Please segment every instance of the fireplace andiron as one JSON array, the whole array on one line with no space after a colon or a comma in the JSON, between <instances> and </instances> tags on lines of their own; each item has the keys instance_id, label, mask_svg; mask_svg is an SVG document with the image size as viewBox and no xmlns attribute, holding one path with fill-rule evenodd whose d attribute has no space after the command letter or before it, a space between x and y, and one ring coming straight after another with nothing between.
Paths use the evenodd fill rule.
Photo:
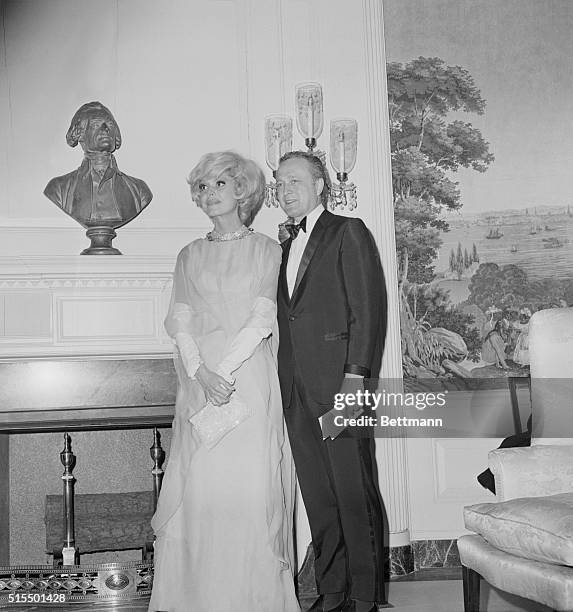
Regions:
<instances>
[{"instance_id":1,"label":"fireplace andiron","mask_svg":"<svg viewBox=\"0 0 573 612\"><path fill-rule=\"evenodd\" d=\"M50 565L0 567L0 609L19 604L80 604L90 602L118 606L123 603L128 607L130 601L146 599L150 596L153 580L153 541L141 542L142 560L117 563L80 564L80 556L75 534L74 490L75 478L72 473L77 459L72 450L71 438L66 431L64 438L64 448L59 456L64 467L63 479L63 545L54 550L54 564ZM153 463L153 506L156 506L161 487L163 475L162 467L165 457L158 430L154 428L153 443L150 452Z\"/></svg>"}]
</instances>

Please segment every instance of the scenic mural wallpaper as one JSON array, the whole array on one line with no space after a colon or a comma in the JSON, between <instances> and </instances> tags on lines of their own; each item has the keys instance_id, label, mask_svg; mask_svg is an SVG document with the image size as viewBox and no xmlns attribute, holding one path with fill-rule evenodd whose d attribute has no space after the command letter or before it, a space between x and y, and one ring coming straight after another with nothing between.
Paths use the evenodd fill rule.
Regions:
<instances>
[{"instance_id":1,"label":"scenic mural wallpaper","mask_svg":"<svg viewBox=\"0 0 573 612\"><path fill-rule=\"evenodd\" d=\"M573 3L568 0L384 0L393 184L404 375L408 378L429 378L443 375L468 378L526 375L529 362L527 333L530 316L542 308L573 306L573 119L573 72L569 67L573 51Z\"/></svg>"}]
</instances>

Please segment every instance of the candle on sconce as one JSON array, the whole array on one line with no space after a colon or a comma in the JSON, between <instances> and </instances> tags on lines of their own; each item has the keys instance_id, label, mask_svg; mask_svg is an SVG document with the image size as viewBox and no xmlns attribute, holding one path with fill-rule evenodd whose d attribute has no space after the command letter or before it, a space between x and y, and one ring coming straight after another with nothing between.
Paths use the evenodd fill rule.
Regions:
<instances>
[{"instance_id":1,"label":"candle on sconce","mask_svg":"<svg viewBox=\"0 0 573 612\"><path fill-rule=\"evenodd\" d=\"M266 162L268 166L272 171L273 178L266 184L265 193L265 204L269 207L278 207L279 205L276 195L276 173L282 156L292 149L292 118L285 115L270 115L265 120L265 152ZM303 110L306 113L306 106L302 106ZM306 117L305 113L301 116Z\"/></svg>"},{"instance_id":2,"label":"candle on sconce","mask_svg":"<svg viewBox=\"0 0 573 612\"><path fill-rule=\"evenodd\" d=\"M278 169L279 162L281 155L281 144L279 135L278 130L275 130L273 137L273 153L274 163L275 169Z\"/></svg>"},{"instance_id":3,"label":"candle on sconce","mask_svg":"<svg viewBox=\"0 0 573 612\"><path fill-rule=\"evenodd\" d=\"M308 138L314 138L314 107L313 98L311 94L308 99L308 117L307 121L308 131Z\"/></svg>"},{"instance_id":4,"label":"candle on sconce","mask_svg":"<svg viewBox=\"0 0 573 612\"><path fill-rule=\"evenodd\" d=\"M287 149L287 144L286 140L282 139L284 140L280 140L279 145L279 160L280 162L280 158L288 152Z\"/></svg>"},{"instance_id":5,"label":"candle on sconce","mask_svg":"<svg viewBox=\"0 0 573 612\"><path fill-rule=\"evenodd\" d=\"M344 131L340 130L338 139L339 147L339 172L344 174L345 170L345 144Z\"/></svg>"}]
</instances>

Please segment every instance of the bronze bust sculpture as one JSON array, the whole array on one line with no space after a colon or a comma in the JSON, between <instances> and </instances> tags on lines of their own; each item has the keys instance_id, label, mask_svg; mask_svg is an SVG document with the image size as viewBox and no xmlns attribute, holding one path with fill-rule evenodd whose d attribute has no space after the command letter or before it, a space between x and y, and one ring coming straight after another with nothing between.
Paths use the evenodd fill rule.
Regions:
<instances>
[{"instance_id":1,"label":"bronze bust sculpture","mask_svg":"<svg viewBox=\"0 0 573 612\"><path fill-rule=\"evenodd\" d=\"M90 102L81 106L73 117L66 136L67 144L73 147L80 143L84 152L84 160L79 168L65 175L51 179L44 191L45 195L60 208L87 229L87 234L93 244L81 254L121 254L110 245L116 234L114 230L126 224L134 218L148 205L152 198L152 194L145 182L125 174L118 169L113 152L120 147L122 142L119 127L110 111L99 102Z\"/></svg>"}]
</instances>

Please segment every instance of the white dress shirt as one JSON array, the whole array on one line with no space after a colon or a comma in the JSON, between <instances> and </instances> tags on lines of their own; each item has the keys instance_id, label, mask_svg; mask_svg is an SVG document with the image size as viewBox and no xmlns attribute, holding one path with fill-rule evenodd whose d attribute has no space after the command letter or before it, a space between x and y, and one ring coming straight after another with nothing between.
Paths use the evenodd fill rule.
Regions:
<instances>
[{"instance_id":1,"label":"white dress shirt","mask_svg":"<svg viewBox=\"0 0 573 612\"><path fill-rule=\"evenodd\" d=\"M296 238L292 241L289 253L286 270L286 276L289 296L292 296L299 267L307 244L311 233L318 219L325 209L320 203L306 216L306 231L300 230ZM295 219L296 223L300 223L302 219Z\"/></svg>"}]
</instances>

